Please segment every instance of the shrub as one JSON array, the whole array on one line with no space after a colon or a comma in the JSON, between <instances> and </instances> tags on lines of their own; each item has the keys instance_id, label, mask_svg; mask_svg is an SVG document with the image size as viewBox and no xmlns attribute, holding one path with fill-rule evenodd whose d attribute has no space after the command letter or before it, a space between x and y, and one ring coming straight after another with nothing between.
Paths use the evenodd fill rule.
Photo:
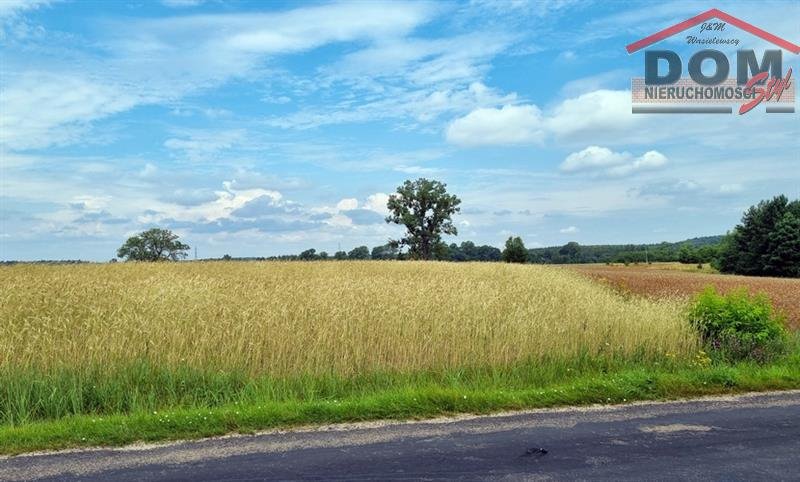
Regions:
<instances>
[{"instance_id":1,"label":"shrub","mask_svg":"<svg viewBox=\"0 0 800 482\"><path fill-rule=\"evenodd\" d=\"M690 320L712 353L726 361L749 360L764 362L777 357L785 351L787 335L782 316L774 311L768 298L764 294L751 295L744 289L725 294L719 294L713 287L709 287L698 296L691 310Z\"/></svg>"}]
</instances>

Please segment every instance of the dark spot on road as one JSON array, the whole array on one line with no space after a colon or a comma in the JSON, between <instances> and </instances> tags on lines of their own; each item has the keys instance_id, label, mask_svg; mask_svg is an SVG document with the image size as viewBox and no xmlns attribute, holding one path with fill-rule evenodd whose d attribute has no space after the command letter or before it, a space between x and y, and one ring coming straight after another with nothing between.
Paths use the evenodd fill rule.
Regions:
<instances>
[{"instance_id":1,"label":"dark spot on road","mask_svg":"<svg viewBox=\"0 0 800 482\"><path fill-rule=\"evenodd\" d=\"M524 457L535 456L543 456L547 454L548 452L549 451L543 448L528 448L522 456Z\"/></svg>"}]
</instances>

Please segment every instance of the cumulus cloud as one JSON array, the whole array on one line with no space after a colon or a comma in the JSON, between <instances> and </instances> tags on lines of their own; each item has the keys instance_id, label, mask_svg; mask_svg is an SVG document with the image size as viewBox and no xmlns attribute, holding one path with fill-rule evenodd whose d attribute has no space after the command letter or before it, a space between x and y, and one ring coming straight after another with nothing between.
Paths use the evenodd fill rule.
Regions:
<instances>
[{"instance_id":1,"label":"cumulus cloud","mask_svg":"<svg viewBox=\"0 0 800 482\"><path fill-rule=\"evenodd\" d=\"M346 198L339 201L336 206L336 209L340 211L353 210L358 207L358 200L354 198Z\"/></svg>"},{"instance_id":2,"label":"cumulus cloud","mask_svg":"<svg viewBox=\"0 0 800 482\"><path fill-rule=\"evenodd\" d=\"M630 91L597 90L568 99L557 105L547 117L546 122L548 131L558 138L572 138L592 135L596 136L629 129L637 122L637 118L631 114L630 107L631 98Z\"/></svg>"},{"instance_id":3,"label":"cumulus cloud","mask_svg":"<svg viewBox=\"0 0 800 482\"><path fill-rule=\"evenodd\" d=\"M345 198L339 201L334 208L327 207L315 208L315 212L326 215L322 220L327 224L334 226L352 226L378 224L384 223L386 211L386 205L389 196L384 193L375 193L368 196L362 204L355 198Z\"/></svg>"},{"instance_id":4,"label":"cumulus cloud","mask_svg":"<svg viewBox=\"0 0 800 482\"><path fill-rule=\"evenodd\" d=\"M241 207L231 211L231 215L244 218L260 218L265 216L291 213L297 212L298 208L291 203L284 202L276 193L270 193L258 197L247 202Z\"/></svg>"},{"instance_id":5,"label":"cumulus cloud","mask_svg":"<svg viewBox=\"0 0 800 482\"><path fill-rule=\"evenodd\" d=\"M563 101L547 112L542 112L538 106L532 104L512 105L505 105L499 108L478 108L450 123L446 132L446 139L453 144L465 147L473 147L487 145L511 145L540 143L549 138L572 140L588 137L597 137L628 129L637 121L630 113L630 91L595 90Z\"/></svg>"},{"instance_id":6,"label":"cumulus cloud","mask_svg":"<svg viewBox=\"0 0 800 482\"><path fill-rule=\"evenodd\" d=\"M565 172L574 172L588 169L599 168L618 165L624 163L627 157L624 153L616 153L605 147L594 146L590 146L579 152L575 152L570 154L561 165L560 169Z\"/></svg>"},{"instance_id":7,"label":"cumulus cloud","mask_svg":"<svg viewBox=\"0 0 800 482\"><path fill-rule=\"evenodd\" d=\"M465 116L454 120L447 128L446 137L449 142L462 146L471 147L489 145L507 145L540 143L543 139L545 134L542 122L541 111L535 105L506 105L500 108L481 108L474 110Z\"/></svg>"},{"instance_id":8,"label":"cumulus cloud","mask_svg":"<svg viewBox=\"0 0 800 482\"><path fill-rule=\"evenodd\" d=\"M452 121L446 132L447 141L463 147L474 147L484 145L513 145L521 143L514 133L535 131L536 135L529 138L526 143L540 142L561 145L582 145L602 143L612 145L651 144L664 141L674 142L673 131L665 128L663 115L632 115L631 110L631 92L627 90L598 89L568 98L547 109L541 109L533 104L518 104L501 107L482 107ZM700 116L680 117L684 141L725 149L736 142L742 131L741 122L736 116L729 116L711 124ZM749 128L760 129L771 138L769 142L778 143L793 140L797 130L794 124L780 123L773 117L755 115L747 119ZM586 86L579 86L575 91L579 92ZM512 113L529 113L526 115L512 115Z\"/></svg>"},{"instance_id":9,"label":"cumulus cloud","mask_svg":"<svg viewBox=\"0 0 800 482\"><path fill-rule=\"evenodd\" d=\"M230 181L223 183L223 190L214 191L214 200L192 205L179 205L175 204L160 206L159 213L166 218L173 218L179 221L199 221L203 222L214 221L231 217L243 216L249 217L257 215L259 209L265 209L269 205L286 205L280 192L261 188L247 189L235 189Z\"/></svg>"},{"instance_id":10,"label":"cumulus cloud","mask_svg":"<svg viewBox=\"0 0 800 482\"><path fill-rule=\"evenodd\" d=\"M367 197L364 207L378 213L385 213L387 210L387 203L390 195L381 192L373 194Z\"/></svg>"},{"instance_id":11,"label":"cumulus cloud","mask_svg":"<svg viewBox=\"0 0 800 482\"><path fill-rule=\"evenodd\" d=\"M562 234L574 234L579 232L580 230L578 227L574 226L571 226L560 229L559 232Z\"/></svg>"},{"instance_id":12,"label":"cumulus cloud","mask_svg":"<svg viewBox=\"0 0 800 482\"><path fill-rule=\"evenodd\" d=\"M654 170L664 167L668 162L667 157L655 150L648 151L637 157L627 152L615 152L607 148L598 146L589 146L581 151L572 153L566 157L560 166L561 171L567 173L579 173L588 172L615 177L627 176L641 171Z\"/></svg>"},{"instance_id":13,"label":"cumulus cloud","mask_svg":"<svg viewBox=\"0 0 800 482\"><path fill-rule=\"evenodd\" d=\"M626 176L640 171L660 169L668 163L667 157L657 151L649 151L629 162L628 162L612 167L606 171L610 176Z\"/></svg>"}]
</instances>

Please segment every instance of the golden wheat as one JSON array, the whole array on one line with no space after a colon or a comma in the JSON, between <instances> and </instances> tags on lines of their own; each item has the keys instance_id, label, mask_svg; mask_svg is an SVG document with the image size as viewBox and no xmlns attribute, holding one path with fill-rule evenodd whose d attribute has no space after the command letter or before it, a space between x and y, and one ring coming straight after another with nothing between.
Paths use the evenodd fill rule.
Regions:
<instances>
[{"instance_id":1,"label":"golden wheat","mask_svg":"<svg viewBox=\"0 0 800 482\"><path fill-rule=\"evenodd\" d=\"M610 354L637 356L670 353L680 356L692 353L698 343L682 317L683 304L627 297L569 271L539 266L372 261L368 262L212 262L51 266L21 265L0 268L0 367L27 367L45 369L109 366L143 358L165 366L186 366L217 370L243 370L253 375L354 374L380 370L405 371L480 365L499 366L523 360Z\"/></svg>"}]
</instances>

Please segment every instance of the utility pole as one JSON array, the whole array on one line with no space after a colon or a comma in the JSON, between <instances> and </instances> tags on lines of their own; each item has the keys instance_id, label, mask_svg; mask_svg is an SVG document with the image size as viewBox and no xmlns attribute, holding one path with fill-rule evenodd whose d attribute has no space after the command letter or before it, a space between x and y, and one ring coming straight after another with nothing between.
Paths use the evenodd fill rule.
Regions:
<instances>
[{"instance_id":1,"label":"utility pole","mask_svg":"<svg viewBox=\"0 0 800 482\"><path fill-rule=\"evenodd\" d=\"M195 246L194 249L194 259L196 262L198 258L197 257L197 246Z\"/></svg>"}]
</instances>

